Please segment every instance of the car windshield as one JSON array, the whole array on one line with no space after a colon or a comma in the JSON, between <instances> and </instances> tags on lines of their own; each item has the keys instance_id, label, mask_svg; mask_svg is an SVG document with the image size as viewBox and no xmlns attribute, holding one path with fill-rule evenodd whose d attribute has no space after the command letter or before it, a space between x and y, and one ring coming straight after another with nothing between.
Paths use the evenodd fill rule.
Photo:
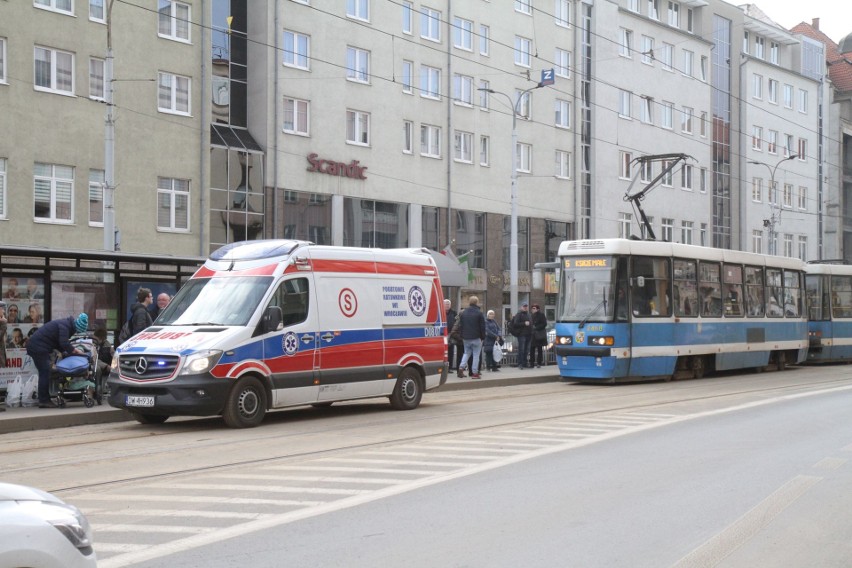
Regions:
<instances>
[{"instance_id":1,"label":"car windshield","mask_svg":"<svg viewBox=\"0 0 852 568\"><path fill-rule=\"evenodd\" d=\"M585 268L581 269L565 268L561 276L557 309L557 319L564 322L607 321L612 319L616 308L613 294L614 288L613 283L614 271L609 268Z\"/></svg>"},{"instance_id":2,"label":"car windshield","mask_svg":"<svg viewBox=\"0 0 852 568\"><path fill-rule=\"evenodd\" d=\"M200 325L242 326L248 323L262 301L272 282L272 277L243 276L245 277L219 277L192 279L178 291L175 297L157 319L157 325L189 326Z\"/></svg>"}]
</instances>

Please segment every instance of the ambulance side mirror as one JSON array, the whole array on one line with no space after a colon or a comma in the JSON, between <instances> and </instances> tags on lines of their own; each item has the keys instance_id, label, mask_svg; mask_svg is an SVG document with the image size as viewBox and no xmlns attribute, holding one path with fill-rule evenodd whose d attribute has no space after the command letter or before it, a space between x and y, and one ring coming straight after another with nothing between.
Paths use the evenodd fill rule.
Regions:
<instances>
[{"instance_id":1,"label":"ambulance side mirror","mask_svg":"<svg viewBox=\"0 0 852 568\"><path fill-rule=\"evenodd\" d=\"M264 334L274 331L278 331L283 329L282 319L283 319L281 307L277 306L269 306L265 311L262 322Z\"/></svg>"}]
</instances>

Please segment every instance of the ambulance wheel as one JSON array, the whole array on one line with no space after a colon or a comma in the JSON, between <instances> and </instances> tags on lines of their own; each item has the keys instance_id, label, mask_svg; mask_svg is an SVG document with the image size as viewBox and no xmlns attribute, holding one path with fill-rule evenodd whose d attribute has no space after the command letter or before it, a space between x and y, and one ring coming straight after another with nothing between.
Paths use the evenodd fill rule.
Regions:
<instances>
[{"instance_id":1,"label":"ambulance wheel","mask_svg":"<svg viewBox=\"0 0 852 568\"><path fill-rule=\"evenodd\" d=\"M135 412L131 412L133 418L141 424L151 425L154 424L161 424L165 422L169 417L168 415L158 415L146 414Z\"/></svg>"},{"instance_id":2,"label":"ambulance wheel","mask_svg":"<svg viewBox=\"0 0 852 568\"><path fill-rule=\"evenodd\" d=\"M419 373L414 369L410 367L406 367L400 374L392 394L390 397L390 402L393 408L399 410L411 410L417 408L422 398L423 391Z\"/></svg>"},{"instance_id":3,"label":"ambulance wheel","mask_svg":"<svg viewBox=\"0 0 852 568\"><path fill-rule=\"evenodd\" d=\"M234 428L256 427L263 419L267 408L267 396L263 385L256 377L245 377L237 382L231 390L223 411L223 418L227 426Z\"/></svg>"}]
</instances>

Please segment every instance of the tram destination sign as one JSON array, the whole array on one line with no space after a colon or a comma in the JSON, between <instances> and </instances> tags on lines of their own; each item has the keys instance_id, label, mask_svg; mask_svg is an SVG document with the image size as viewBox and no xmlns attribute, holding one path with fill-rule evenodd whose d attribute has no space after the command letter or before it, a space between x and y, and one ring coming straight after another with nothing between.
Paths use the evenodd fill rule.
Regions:
<instances>
[{"instance_id":1,"label":"tram destination sign","mask_svg":"<svg viewBox=\"0 0 852 568\"><path fill-rule=\"evenodd\" d=\"M611 257L588 257L584 258L564 258L564 268L583 269L592 269L609 268L611 265Z\"/></svg>"}]
</instances>

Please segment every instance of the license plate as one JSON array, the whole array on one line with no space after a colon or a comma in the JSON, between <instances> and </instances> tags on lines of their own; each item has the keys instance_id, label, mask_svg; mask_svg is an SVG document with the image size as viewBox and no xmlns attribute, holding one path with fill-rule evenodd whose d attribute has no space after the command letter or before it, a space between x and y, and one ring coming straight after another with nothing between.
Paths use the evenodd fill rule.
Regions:
<instances>
[{"instance_id":1,"label":"license plate","mask_svg":"<svg viewBox=\"0 0 852 568\"><path fill-rule=\"evenodd\" d=\"M155 404L155 396L142 396L126 395L126 405L134 407L153 407Z\"/></svg>"}]
</instances>

